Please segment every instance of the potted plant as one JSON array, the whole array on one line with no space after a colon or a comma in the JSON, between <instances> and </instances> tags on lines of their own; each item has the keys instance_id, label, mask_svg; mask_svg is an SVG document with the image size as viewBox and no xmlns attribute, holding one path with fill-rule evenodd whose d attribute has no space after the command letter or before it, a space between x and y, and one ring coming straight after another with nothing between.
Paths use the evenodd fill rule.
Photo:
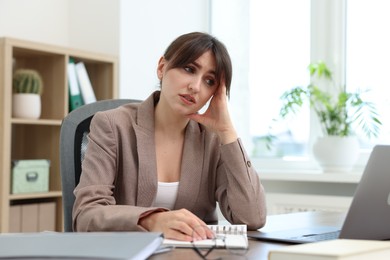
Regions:
<instances>
[{"instance_id":1,"label":"potted plant","mask_svg":"<svg viewBox=\"0 0 390 260\"><path fill-rule=\"evenodd\" d=\"M35 70L29 69L19 69L14 72L12 85L13 87L12 116L18 118L25 118L36 119L40 117L41 113L41 96L43 89L43 84L41 75Z\"/></svg>"},{"instance_id":2,"label":"potted plant","mask_svg":"<svg viewBox=\"0 0 390 260\"><path fill-rule=\"evenodd\" d=\"M355 133L360 132L369 138L376 137L379 133L381 122L378 117L377 109L374 103L364 100L362 96L363 92L359 90L353 93L347 92L344 87L337 87L334 83L331 72L323 61L319 61L310 64L308 67L312 81L307 87L298 86L291 89L282 94L281 99L283 103L279 113L280 118L283 119L298 113L304 104L309 104L319 121L323 136L318 138L313 147L313 153L321 166L327 171L341 171L350 170L357 159L359 147L358 141ZM322 90L316 83L331 84L331 88L326 91ZM276 138L271 134L266 138L270 144Z\"/></svg>"}]
</instances>

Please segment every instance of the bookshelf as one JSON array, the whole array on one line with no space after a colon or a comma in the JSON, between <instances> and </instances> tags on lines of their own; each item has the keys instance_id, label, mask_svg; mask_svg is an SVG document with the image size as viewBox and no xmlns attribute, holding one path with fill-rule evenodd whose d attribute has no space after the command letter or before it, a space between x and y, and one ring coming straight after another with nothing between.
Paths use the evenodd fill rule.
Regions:
<instances>
[{"instance_id":1,"label":"bookshelf","mask_svg":"<svg viewBox=\"0 0 390 260\"><path fill-rule=\"evenodd\" d=\"M77 62L82 61L86 66L97 100L118 98L117 75L117 58L112 56L46 44L5 37L1 37L0 42L0 175L0 233L10 232L10 208L14 205L19 205L50 202L55 204L55 231L63 231L62 199L60 169L59 142L60 131L62 119L68 114L69 109L68 92L67 66L70 56ZM12 117L12 73L19 68L36 69L42 76L44 84L43 93L41 97L42 107L42 112L39 119L21 119ZM12 194L11 188L12 174L12 160L21 160L24 159L49 159L51 163L49 174L49 192L35 193Z\"/></svg>"}]
</instances>

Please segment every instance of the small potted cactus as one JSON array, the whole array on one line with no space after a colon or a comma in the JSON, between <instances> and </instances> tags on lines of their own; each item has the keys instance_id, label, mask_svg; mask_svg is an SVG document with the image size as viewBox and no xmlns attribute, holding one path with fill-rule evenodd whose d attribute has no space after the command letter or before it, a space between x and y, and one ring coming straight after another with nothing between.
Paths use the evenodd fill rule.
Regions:
<instances>
[{"instance_id":1,"label":"small potted cactus","mask_svg":"<svg viewBox=\"0 0 390 260\"><path fill-rule=\"evenodd\" d=\"M43 89L43 85L42 78L39 73L35 70L29 69L17 69L13 75L13 83L12 81L13 89L12 116L18 118L23 118L38 119L41 114L41 96Z\"/></svg>"}]
</instances>

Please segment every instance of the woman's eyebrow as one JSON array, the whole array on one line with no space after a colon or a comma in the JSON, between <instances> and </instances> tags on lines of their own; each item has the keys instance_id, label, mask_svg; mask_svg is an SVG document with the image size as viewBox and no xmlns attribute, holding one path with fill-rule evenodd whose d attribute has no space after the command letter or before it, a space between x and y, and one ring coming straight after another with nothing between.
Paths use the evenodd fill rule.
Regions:
<instances>
[{"instance_id":1,"label":"woman's eyebrow","mask_svg":"<svg viewBox=\"0 0 390 260\"><path fill-rule=\"evenodd\" d=\"M195 61L193 61L192 64L198 68L199 68L203 67L198 63Z\"/></svg>"},{"instance_id":2,"label":"woman's eyebrow","mask_svg":"<svg viewBox=\"0 0 390 260\"><path fill-rule=\"evenodd\" d=\"M191 62L193 63L189 63L192 64L199 69L203 67L198 63L195 61ZM215 70L209 70L208 73L210 73L214 75L215 77L216 73Z\"/></svg>"}]
</instances>

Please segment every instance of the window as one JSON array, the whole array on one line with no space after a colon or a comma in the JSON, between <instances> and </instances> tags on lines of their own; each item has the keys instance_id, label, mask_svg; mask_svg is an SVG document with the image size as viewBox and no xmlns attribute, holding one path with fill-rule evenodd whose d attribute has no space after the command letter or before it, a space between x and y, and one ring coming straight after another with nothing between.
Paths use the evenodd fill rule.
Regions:
<instances>
[{"instance_id":1,"label":"window","mask_svg":"<svg viewBox=\"0 0 390 260\"><path fill-rule=\"evenodd\" d=\"M306 69L310 61L310 0L283 0L263 1L251 0L250 5L250 69L249 74L250 82L250 133L253 138L254 146L252 155L256 157L271 157L306 156L310 125L309 124L309 108L301 111L293 121L276 123L272 120L278 116L280 105L279 98L284 91L295 86L308 85L309 81L308 71ZM264 137L271 131L278 137L273 148L270 152L264 143Z\"/></svg>"},{"instance_id":2,"label":"window","mask_svg":"<svg viewBox=\"0 0 390 260\"><path fill-rule=\"evenodd\" d=\"M261 162L262 169L292 167L313 169L317 165L311 157L311 145L320 132L308 109L299 113L297 118L290 122L272 123L272 119L277 117L280 106L279 97L285 91L297 85L304 86L310 82L307 67L310 61L323 60L330 63L336 83L346 85L347 90L353 91L357 88L371 88L370 96L379 107L381 118L384 124L381 137L374 140L361 139L363 148L370 152L373 144L390 142L390 116L385 117L389 113L390 95L390 80L387 75L386 63L390 56L388 37L384 37L390 18L386 13L390 6L385 0L307 0L212 0L211 5L211 32L226 44L232 56L234 69L232 90L239 87L241 91L239 105L233 104L231 108L233 120L250 131L238 131L254 161ZM269 125L279 137L274 150L265 150L263 137L268 133ZM249 78L247 90L243 84L233 85L236 78ZM236 113L243 110L242 105L248 105L249 113ZM250 43L246 46L244 41L236 41L237 37L244 37ZM245 55L236 50L249 49ZM360 160L363 166L366 161Z\"/></svg>"},{"instance_id":3,"label":"window","mask_svg":"<svg viewBox=\"0 0 390 260\"><path fill-rule=\"evenodd\" d=\"M348 1L347 10L347 19L346 70L346 85L348 90L353 91L357 89L369 89L368 95L377 105L383 125L380 136L376 139L367 140L362 138L362 147L371 149L372 145L376 143L390 143L390 80L389 76L390 44L390 39L386 36L387 26L390 22L390 17L387 12L390 8L390 2L381 0L354 0Z\"/></svg>"}]
</instances>

